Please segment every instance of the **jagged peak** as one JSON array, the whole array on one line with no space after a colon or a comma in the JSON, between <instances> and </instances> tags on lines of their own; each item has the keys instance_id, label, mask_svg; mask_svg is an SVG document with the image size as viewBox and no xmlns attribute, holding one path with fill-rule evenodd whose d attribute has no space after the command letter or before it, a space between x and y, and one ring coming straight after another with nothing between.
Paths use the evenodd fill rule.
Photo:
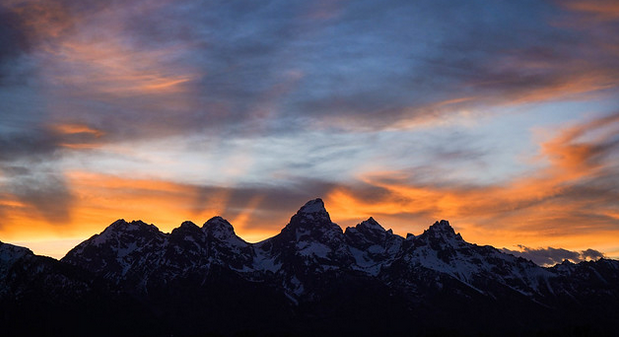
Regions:
<instances>
[{"instance_id":1,"label":"jagged peak","mask_svg":"<svg viewBox=\"0 0 619 337\"><path fill-rule=\"evenodd\" d=\"M431 225L429 229L437 231L448 232L454 232L454 231L449 222L450 221L444 220L439 220L441 221L437 221L432 225Z\"/></svg>"},{"instance_id":2,"label":"jagged peak","mask_svg":"<svg viewBox=\"0 0 619 337\"><path fill-rule=\"evenodd\" d=\"M371 217L366 220L360 223L356 226L356 228L361 229L384 232L387 231L372 217Z\"/></svg>"},{"instance_id":3,"label":"jagged peak","mask_svg":"<svg viewBox=\"0 0 619 337\"><path fill-rule=\"evenodd\" d=\"M159 232L159 229L155 225L146 223L141 220L135 220L128 222L123 219L119 219L114 222L104 230L102 234L106 233L115 232L129 232L145 230L150 231L154 231Z\"/></svg>"},{"instance_id":4,"label":"jagged peak","mask_svg":"<svg viewBox=\"0 0 619 337\"><path fill-rule=\"evenodd\" d=\"M353 227L347 227L344 233L348 233L350 235L354 235L361 234L365 236L369 235L372 236L384 236L385 233L392 234L392 230L386 231L372 216L366 220L360 223Z\"/></svg>"},{"instance_id":5,"label":"jagged peak","mask_svg":"<svg viewBox=\"0 0 619 337\"><path fill-rule=\"evenodd\" d=\"M139 225L137 226L144 224L146 225L147 224L140 220L133 220L130 222L128 222L124 219L119 219L115 221L108 227L117 227L133 225Z\"/></svg>"},{"instance_id":6,"label":"jagged peak","mask_svg":"<svg viewBox=\"0 0 619 337\"><path fill-rule=\"evenodd\" d=\"M193 229L195 228L199 228L196 224L191 221L184 221L180 226L179 228L189 228Z\"/></svg>"},{"instance_id":7,"label":"jagged peak","mask_svg":"<svg viewBox=\"0 0 619 337\"><path fill-rule=\"evenodd\" d=\"M310 221L311 222L326 222L331 223L330 217L325 207L322 199L318 198L306 202L306 204L302 206L296 214L291 220L291 224L295 219L303 223Z\"/></svg>"},{"instance_id":8,"label":"jagged peak","mask_svg":"<svg viewBox=\"0 0 619 337\"><path fill-rule=\"evenodd\" d=\"M178 233L196 232L200 232L200 227L199 227L194 223L190 221L184 221L180 226L172 230L171 235L174 235Z\"/></svg>"},{"instance_id":9,"label":"jagged peak","mask_svg":"<svg viewBox=\"0 0 619 337\"><path fill-rule=\"evenodd\" d=\"M321 198L317 198L306 202L306 204L302 206L298 212L298 214L300 213L304 214L309 213L317 213L326 212L326 211L323 200Z\"/></svg>"},{"instance_id":10,"label":"jagged peak","mask_svg":"<svg viewBox=\"0 0 619 337\"><path fill-rule=\"evenodd\" d=\"M434 224L429 227L427 231L429 232L440 233L446 233L455 235L455 231L447 220L439 220L441 221L436 221Z\"/></svg>"},{"instance_id":11,"label":"jagged peak","mask_svg":"<svg viewBox=\"0 0 619 337\"><path fill-rule=\"evenodd\" d=\"M174 229L191 230L199 230L200 228L200 227L191 221L183 221L179 227Z\"/></svg>"},{"instance_id":12,"label":"jagged peak","mask_svg":"<svg viewBox=\"0 0 619 337\"><path fill-rule=\"evenodd\" d=\"M228 227L232 229L232 226L227 220L220 216L214 216L208 220L204 223L203 228L207 228L215 226L215 227L219 226L224 227Z\"/></svg>"},{"instance_id":13,"label":"jagged peak","mask_svg":"<svg viewBox=\"0 0 619 337\"><path fill-rule=\"evenodd\" d=\"M433 237L440 237L444 238L462 240L462 238L459 233L457 235L453 228L447 220L441 220L437 221L426 230L424 232L422 235L427 235Z\"/></svg>"},{"instance_id":14,"label":"jagged peak","mask_svg":"<svg viewBox=\"0 0 619 337\"><path fill-rule=\"evenodd\" d=\"M98 245L103 244L111 240L115 241L122 237L125 237L131 239L141 237L145 239L151 239L154 237L162 237L166 235L158 229L155 225L146 223L140 220L135 220L128 222L123 219L118 219L106 228L99 234L95 234L89 239L79 244L76 248L86 245Z\"/></svg>"},{"instance_id":15,"label":"jagged peak","mask_svg":"<svg viewBox=\"0 0 619 337\"><path fill-rule=\"evenodd\" d=\"M218 233L217 237L224 236L235 235L234 229L232 225L225 219L220 216L215 216L210 219L203 224L202 230L208 233Z\"/></svg>"},{"instance_id":16,"label":"jagged peak","mask_svg":"<svg viewBox=\"0 0 619 337\"><path fill-rule=\"evenodd\" d=\"M338 237L343 234L342 228L338 225L332 222L328 213L325 208L322 200L318 198L309 201L299 209L299 210L290 220L289 224L282 229L281 233L289 239L294 241L303 240L311 237L315 239L329 237L331 238Z\"/></svg>"},{"instance_id":17,"label":"jagged peak","mask_svg":"<svg viewBox=\"0 0 619 337\"><path fill-rule=\"evenodd\" d=\"M237 236L232 225L225 219L219 216L215 216L207 221L202 227L202 231L210 238L214 238L220 241L225 241L238 246L246 246L249 244Z\"/></svg>"}]
</instances>

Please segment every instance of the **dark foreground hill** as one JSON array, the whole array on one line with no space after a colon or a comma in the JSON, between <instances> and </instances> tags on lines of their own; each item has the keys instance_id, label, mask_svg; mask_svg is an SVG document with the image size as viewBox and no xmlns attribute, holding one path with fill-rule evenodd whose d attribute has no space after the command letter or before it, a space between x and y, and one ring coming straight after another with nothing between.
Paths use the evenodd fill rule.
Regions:
<instances>
[{"instance_id":1,"label":"dark foreground hill","mask_svg":"<svg viewBox=\"0 0 619 337\"><path fill-rule=\"evenodd\" d=\"M551 268L543 268L527 260L507 254L490 246L479 246L468 243L445 221L436 222L420 235L403 238L385 229L372 218L344 231L332 222L320 198L303 206L277 236L252 245L238 237L229 223L220 217L211 218L201 228L188 221L168 234L140 221L127 222L119 220L73 249L60 261L35 255L28 249L0 243L0 319L2 335L115 336L303 335L406 336L446 335L537 336L617 336L619 332L619 261L604 259L576 264L566 262Z\"/></svg>"}]
</instances>

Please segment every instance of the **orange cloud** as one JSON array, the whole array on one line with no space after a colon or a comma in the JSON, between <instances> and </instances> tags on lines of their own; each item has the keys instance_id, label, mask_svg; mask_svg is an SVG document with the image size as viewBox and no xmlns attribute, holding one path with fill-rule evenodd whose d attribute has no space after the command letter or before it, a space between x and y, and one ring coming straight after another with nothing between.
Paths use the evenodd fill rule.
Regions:
<instances>
[{"instance_id":1,"label":"orange cloud","mask_svg":"<svg viewBox=\"0 0 619 337\"><path fill-rule=\"evenodd\" d=\"M90 40L84 41L79 37L70 37L61 42L60 46L53 57L55 62L60 62L59 67L62 71L52 73L55 82L79 86L86 84L86 88L98 92L123 96L141 94L167 94L183 92L187 90L182 86L194 78L189 69L171 69L165 65L163 60L171 54L178 52L178 46L172 49L144 50L122 43L122 32L114 32L110 37L102 41ZM67 72L66 68L79 69L79 72ZM110 27L105 28L116 30Z\"/></svg>"},{"instance_id":2,"label":"orange cloud","mask_svg":"<svg viewBox=\"0 0 619 337\"><path fill-rule=\"evenodd\" d=\"M560 3L570 10L581 12L587 14L593 15L596 19L601 20L614 20L619 19L619 3L614 0L579 0L577 1L565 1Z\"/></svg>"},{"instance_id":3,"label":"orange cloud","mask_svg":"<svg viewBox=\"0 0 619 337\"><path fill-rule=\"evenodd\" d=\"M148 47L135 45L128 39L124 30L130 17L121 14L129 11L116 4L94 4L91 8L80 12L60 1L49 1L31 0L29 1L10 1L7 5L22 21L31 40L37 42L38 51L37 56L43 58L48 65L45 70L49 73L53 83L60 87L73 86L81 91L90 90L101 93L127 96L139 94L146 95L185 92L184 84L194 79L194 71L176 64L172 68L167 60L186 47L179 44L169 47ZM132 5L130 12L146 15L164 5L168 1L149 1Z\"/></svg>"},{"instance_id":4,"label":"orange cloud","mask_svg":"<svg viewBox=\"0 0 619 337\"><path fill-rule=\"evenodd\" d=\"M467 86L479 87L500 93L485 99L486 102L499 105L514 105L570 98L589 99L600 96L600 91L617 87L619 83L617 78L618 70L614 64L607 61L602 55L607 54L609 49L608 45L601 45L598 37L592 38L586 48L577 45L565 50L558 51L542 48L533 48L522 50L504 50L501 55L488 64L487 73L478 80L468 81ZM581 55L594 53L588 49L594 49L600 58L599 62Z\"/></svg>"},{"instance_id":5,"label":"orange cloud","mask_svg":"<svg viewBox=\"0 0 619 337\"><path fill-rule=\"evenodd\" d=\"M84 149L94 149L99 148L103 145L97 140L106 134L106 133L101 130L95 129L83 124L66 123L68 124L55 124L50 126L50 129L61 136L61 141L59 146L69 149L79 150Z\"/></svg>"},{"instance_id":6,"label":"orange cloud","mask_svg":"<svg viewBox=\"0 0 619 337\"><path fill-rule=\"evenodd\" d=\"M79 124L57 124L52 126L52 129L57 132L63 134L87 134L91 135L95 137L100 137L105 134L103 131L91 128L85 125Z\"/></svg>"},{"instance_id":7,"label":"orange cloud","mask_svg":"<svg viewBox=\"0 0 619 337\"><path fill-rule=\"evenodd\" d=\"M543 155L550 160L554 168L562 169L565 174L590 174L602 166L601 157L608 150L609 146L613 146L613 137L619 130L619 114L616 113L603 118L597 119L583 125L579 125L570 127L561 132L557 137L541 145ZM591 137L596 132L594 141L586 141L585 136Z\"/></svg>"},{"instance_id":8,"label":"orange cloud","mask_svg":"<svg viewBox=\"0 0 619 337\"><path fill-rule=\"evenodd\" d=\"M57 38L67 33L73 26L75 22L75 18L69 12L59 1L50 1L32 0L28 1L12 0L7 0L2 3L9 8L20 17L30 39L37 41L46 40L52 38Z\"/></svg>"},{"instance_id":9,"label":"orange cloud","mask_svg":"<svg viewBox=\"0 0 619 337\"><path fill-rule=\"evenodd\" d=\"M432 184L416 182L414 172L377 172L360 177L361 187L336 187L327 197L327 203L334 219L344 219L349 226L361 216L374 216L401 234L423 229L430 223L439 219L449 219L465 238L474 242L508 247L519 244L536 247L559 246L571 249L601 248L616 252L619 232L616 201L619 196L613 188L613 171L618 169L604 156L619 151L619 143L615 139L619 125L619 113L580 125L576 125L561 131L553 138L541 144L541 156L549 162L545 168L501 184L474 186L452 184L448 185ZM363 191L371 188L382 192L371 194Z\"/></svg>"},{"instance_id":10,"label":"orange cloud","mask_svg":"<svg viewBox=\"0 0 619 337\"><path fill-rule=\"evenodd\" d=\"M0 199L0 207L20 208L27 207L27 205L22 202L15 200L6 199L4 200Z\"/></svg>"},{"instance_id":11,"label":"orange cloud","mask_svg":"<svg viewBox=\"0 0 619 337\"><path fill-rule=\"evenodd\" d=\"M532 102L539 102L566 98L584 95L595 95L596 92L611 88L616 87L618 83L616 76L617 71L613 69L601 69L583 74L576 74L559 79L554 83L527 92L516 98L511 104L520 104Z\"/></svg>"}]
</instances>

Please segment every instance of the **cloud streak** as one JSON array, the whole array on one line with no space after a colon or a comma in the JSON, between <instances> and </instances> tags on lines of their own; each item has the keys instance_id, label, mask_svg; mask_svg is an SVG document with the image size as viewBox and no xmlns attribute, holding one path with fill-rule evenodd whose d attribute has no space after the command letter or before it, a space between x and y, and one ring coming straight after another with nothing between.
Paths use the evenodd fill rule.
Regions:
<instances>
[{"instance_id":1,"label":"cloud streak","mask_svg":"<svg viewBox=\"0 0 619 337\"><path fill-rule=\"evenodd\" d=\"M232 132L250 129L257 123L270 132L287 132L314 124L378 129L403 123L424 123L478 107L553 100L616 88L619 65L608 48L600 44L607 34L592 39L592 30L553 27L551 19L566 16L561 8L538 2L523 4L488 4L476 1L460 5L429 2L417 7L402 1L377 4L367 1L338 3L329 9L319 5L315 9L296 1L248 6L186 3L184 7L170 1L140 1L131 6L116 1L103 6L95 2L74 3L61 1L27 1L8 7L10 14L21 22L11 35L28 37L11 39L34 46L29 50L45 66L42 79L55 86L56 94L84 104L58 105L66 122L103 125L111 135L142 137L163 132L177 133L206 128ZM102 121L97 111L83 108L93 98L116 112ZM444 27L426 19L429 14L443 22L452 22L453 33L445 34ZM146 121L131 117L140 111L150 111Z\"/></svg>"},{"instance_id":2,"label":"cloud streak","mask_svg":"<svg viewBox=\"0 0 619 337\"><path fill-rule=\"evenodd\" d=\"M619 222L617 204L617 174L616 159L619 154L619 144L617 140L618 114L616 113L567 128L541 144L540 160L546 160L547 166L534 172L528 172L511 180L486 185L444 182L449 172L436 167L426 170L422 167L416 167L406 171L378 172L361 176L361 183L356 186L341 186L333 190L327 199L334 207L334 217L350 219L360 215L382 217L395 220L403 217L415 222L428 223L439 218L449 218L474 240L503 240L514 231L523 238L530 240L537 235L548 240L557 239L567 243L570 237L576 238L598 233L605 233L616 236L619 229Z\"/></svg>"},{"instance_id":3,"label":"cloud streak","mask_svg":"<svg viewBox=\"0 0 619 337\"><path fill-rule=\"evenodd\" d=\"M545 248L538 248L536 249L520 245L520 250L516 250L502 249L504 252L528 259L541 266L552 266L558 263L561 263L566 260L575 263L590 260L597 260L604 257L604 254L598 251L592 249L588 249L583 251L572 251L560 248L555 248L551 247Z\"/></svg>"}]
</instances>

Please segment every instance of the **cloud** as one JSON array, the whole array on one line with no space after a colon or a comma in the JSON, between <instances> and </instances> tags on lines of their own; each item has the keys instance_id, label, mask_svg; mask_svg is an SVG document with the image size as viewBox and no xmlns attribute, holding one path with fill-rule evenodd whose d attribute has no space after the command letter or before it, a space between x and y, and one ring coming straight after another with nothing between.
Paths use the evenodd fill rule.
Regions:
<instances>
[{"instance_id":1,"label":"cloud","mask_svg":"<svg viewBox=\"0 0 619 337\"><path fill-rule=\"evenodd\" d=\"M604 257L604 254L594 249L589 249L582 251L572 251L560 248L555 248L551 247L545 248L538 248L536 249L520 245L519 246L520 250L511 250L504 248L501 250L504 252L528 259L541 266L551 266L566 260L576 263L588 260L596 260Z\"/></svg>"},{"instance_id":2,"label":"cloud","mask_svg":"<svg viewBox=\"0 0 619 337\"><path fill-rule=\"evenodd\" d=\"M30 49L30 44L23 31L22 23L17 15L0 6L0 84L6 85L7 78L11 73L17 62L17 59Z\"/></svg>"},{"instance_id":3,"label":"cloud","mask_svg":"<svg viewBox=\"0 0 619 337\"><path fill-rule=\"evenodd\" d=\"M594 175L606 165L611 165L608 162L609 157L617 154L619 147L619 137L616 136L619 131L619 113L615 113L607 116L596 119L584 124L568 127L553 139L542 144L542 152L551 163L553 167L559 170L563 170L565 175Z\"/></svg>"},{"instance_id":4,"label":"cloud","mask_svg":"<svg viewBox=\"0 0 619 337\"><path fill-rule=\"evenodd\" d=\"M581 256L583 260L592 259L594 260L602 258L606 255L598 251L592 249L588 249L586 250L581 252Z\"/></svg>"},{"instance_id":5,"label":"cloud","mask_svg":"<svg viewBox=\"0 0 619 337\"><path fill-rule=\"evenodd\" d=\"M47 155L53 153L56 148L57 139L55 135L42 128L38 128L29 132L3 133L0 134L0 148L3 150L0 153L0 161L8 161L26 157L33 157L35 158L40 155Z\"/></svg>"},{"instance_id":6,"label":"cloud","mask_svg":"<svg viewBox=\"0 0 619 337\"><path fill-rule=\"evenodd\" d=\"M58 124L51 126L51 129L58 134L62 140L59 146L72 149L91 149L100 147L103 143L101 141L101 137L105 136L105 132L82 124Z\"/></svg>"},{"instance_id":7,"label":"cloud","mask_svg":"<svg viewBox=\"0 0 619 337\"><path fill-rule=\"evenodd\" d=\"M597 20L607 21L608 20L619 20L619 4L612 0L595 0L591 1L575 0L568 1L561 2L562 5L571 10L577 12L590 16Z\"/></svg>"},{"instance_id":8,"label":"cloud","mask_svg":"<svg viewBox=\"0 0 619 337\"><path fill-rule=\"evenodd\" d=\"M28 209L29 214L42 217L51 224L58 226L63 226L69 222L73 196L63 173L56 165L56 160L60 155L59 150L63 141L63 136L56 131L40 127L25 131L0 133L0 173L4 177L0 181L0 185L5 192L3 198L11 205L19 205L19 209Z\"/></svg>"},{"instance_id":9,"label":"cloud","mask_svg":"<svg viewBox=\"0 0 619 337\"><path fill-rule=\"evenodd\" d=\"M553 26L552 20L565 14L563 8L536 1L488 4L479 0L460 4L430 1L413 4L403 1L380 2L360 1L310 5L299 1L281 1L240 6L236 3L220 2L205 3L164 1L112 2L33 1L10 2L3 8L19 25L12 25L11 44L26 43L41 82L53 88L56 99L50 102L51 122L95 125L107 133L109 140L148 138L208 131L230 136L240 133L291 133L315 127L338 127L342 130L381 129L401 125L433 123L453 115L464 116L464 112L490 106L551 100L616 88L619 65L608 49L599 44L607 34L591 39L592 32Z\"/></svg>"},{"instance_id":10,"label":"cloud","mask_svg":"<svg viewBox=\"0 0 619 337\"><path fill-rule=\"evenodd\" d=\"M38 215L46 219L48 223L60 227L64 226L71 221L71 216L70 212L73 205L73 196L66 181L61 173L55 172L33 172L26 168L22 168L24 172L18 175L14 175L10 177L11 181L7 187L9 193L31 210L31 215L34 216Z\"/></svg>"},{"instance_id":11,"label":"cloud","mask_svg":"<svg viewBox=\"0 0 619 337\"><path fill-rule=\"evenodd\" d=\"M616 161L619 155L619 145L616 132L619 125L619 114L615 113L565 128L540 144L541 150L537 160L546 165L533 171L527 171L512 178L482 183L469 179L452 179L451 168L439 165L426 167L418 166L403 170L371 172L360 175L358 184L343 184L333 189L327 198L335 218L351 219L359 215L370 216L392 220L399 231L407 230L403 223L430 223L437 219L448 218L458 227L463 229L463 235L474 242L485 242L489 244L498 244L521 238L525 240L558 240L577 246L576 238L606 242L610 240L605 235L617 236L619 229L619 209L616 202L619 173Z\"/></svg>"}]
</instances>

